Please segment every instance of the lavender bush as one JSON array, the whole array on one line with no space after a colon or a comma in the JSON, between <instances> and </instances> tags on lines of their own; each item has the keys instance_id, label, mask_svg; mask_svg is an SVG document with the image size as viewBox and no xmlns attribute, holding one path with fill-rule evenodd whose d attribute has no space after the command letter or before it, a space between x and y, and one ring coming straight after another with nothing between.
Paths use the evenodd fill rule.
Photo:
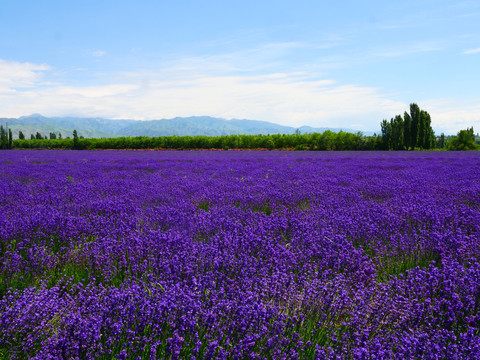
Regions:
<instances>
[{"instance_id":1,"label":"lavender bush","mask_svg":"<svg viewBox=\"0 0 480 360\"><path fill-rule=\"evenodd\" d=\"M433 359L471 359L480 357L480 153L326 153L248 152L18 151L0 152L0 358L19 359L381 359L406 358Z\"/></svg>"}]
</instances>

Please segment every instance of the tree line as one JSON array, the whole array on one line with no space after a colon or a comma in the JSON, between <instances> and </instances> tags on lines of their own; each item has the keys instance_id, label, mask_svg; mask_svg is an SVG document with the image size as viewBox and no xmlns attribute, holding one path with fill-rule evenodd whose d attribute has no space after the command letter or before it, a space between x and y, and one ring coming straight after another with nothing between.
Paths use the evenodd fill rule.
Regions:
<instances>
[{"instance_id":1,"label":"tree line","mask_svg":"<svg viewBox=\"0 0 480 360\"><path fill-rule=\"evenodd\" d=\"M167 136L153 137L143 136L107 138L82 138L75 130L72 138L52 139L14 139L14 148L32 149L37 148L86 150L93 149L174 149L178 150L191 149L265 149L272 150L276 149L291 150L379 150L383 148L381 136L365 136L361 133L351 133L342 131L337 133L327 130L322 133L300 134L243 135L205 136Z\"/></svg>"},{"instance_id":2,"label":"tree line","mask_svg":"<svg viewBox=\"0 0 480 360\"><path fill-rule=\"evenodd\" d=\"M294 134L248 135L200 136L170 136L150 137L146 136L103 138L84 138L78 135L77 129L73 131L72 137L63 138L61 133L50 132L48 137L38 133L32 135L27 139L21 130L17 139L13 139L11 130L0 125L0 149L22 148L27 149L43 148L52 149L72 149L77 150L92 149L174 149L178 150L189 149L248 149L317 150L321 151L346 150L424 150L437 149L460 150L474 150L478 148L475 139L473 128L462 130L456 136L447 137L443 134L436 138L431 125L431 116L427 111L421 110L417 104L411 103L409 113L405 112L403 116L397 115L389 121L385 119L380 123L381 129L381 135L364 136L361 132L353 133L341 131L337 133L328 130L321 133L300 134L298 131Z\"/></svg>"}]
</instances>

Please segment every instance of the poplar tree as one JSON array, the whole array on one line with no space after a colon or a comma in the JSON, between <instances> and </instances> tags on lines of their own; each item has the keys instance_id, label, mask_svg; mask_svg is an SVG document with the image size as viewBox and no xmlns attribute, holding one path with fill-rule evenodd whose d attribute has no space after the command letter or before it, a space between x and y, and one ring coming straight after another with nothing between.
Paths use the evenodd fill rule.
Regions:
<instances>
[{"instance_id":1,"label":"poplar tree","mask_svg":"<svg viewBox=\"0 0 480 360\"><path fill-rule=\"evenodd\" d=\"M427 149L431 149L435 147L435 135L433 130L431 126L431 118L429 113L425 111L422 110L423 114L424 130L423 139L423 143L422 148Z\"/></svg>"},{"instance_id":2,"label":"poplar tree","mask_svg":"<svg viewBox=\"0 0 480 360\"><path fill-rule=\"evenodd\" d=\"M391 120L393 147L394 150L403 150L404 146L404 121L401 115L397 115L394 119Z\"/></svg>"},{"instance_id":3,"label":"poplar tree","mask_svg":"<svg viewBox=\"0 0 480 360\"><path fill-rule=\"evenodd\" d=\"M411 128L412 124L412 120L410 115L406 112L404 112L404 148L408 151L411 146L411 134L412 130Z\"/></svg>"},{"instance_id":4,"label":"poplar tree","mask_svg":"<svg viewBox=\"0 0 480 360\"><path fill-rule=\"evenodd\" d=\"M388 122L385 118L381 123L382 140L383 144L383 148L386 150L391 150L393 149L392 144L392 131L391 122Z\"/></svg>"},{"instance_id":5,"label":"poplar tree","mask_svg":"<svg viewBox=\"0 0 480 360\"><path fill-rule=\"evenodd\" d=\"M73 147L74 149L78 149L79 147L79 142L77 130L74 129L73 132Z\"/></svg>"},{"instance_id":6,"label":"poplar tree","mask_svg":"<svg viewBox=\"0 0 480 360\"><path fill-rule=\"evenodd\" d=\"M7 147L8 140L7 135L7 133L3 126L0 125L0 149L6 149Z\"/></svg>"},{"instance_id":7,"label":"poplar tree","mask_svg":"<svg viewBox=\"0 0 480 360\"><path fill-rule=\"evenodd\" d=\"M426 128L425 130L426 124L426 112L422 110L421 110L419 114L418 121L418 129L417 142L416 146L420 148L425 148L425 140Z\"/></svg>"},{"instance_id":8,"label":"poplar tree","mask_svg":"<svg viewBox=\"0 0 480 360\"><path fill-rule=\"evenodd\" d=\"M417 145L418 139L419 117L420 110L417 104L413 103L410 106L411 125L410 142L410 146L413 150Z\"/></svg>"}]
</instances>

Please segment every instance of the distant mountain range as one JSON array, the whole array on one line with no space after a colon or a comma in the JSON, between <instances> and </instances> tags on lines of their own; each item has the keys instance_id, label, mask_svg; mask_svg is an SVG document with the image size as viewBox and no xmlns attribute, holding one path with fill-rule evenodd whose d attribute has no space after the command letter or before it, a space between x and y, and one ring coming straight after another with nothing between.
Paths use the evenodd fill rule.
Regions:
<instances>
[{"instance_id":1,"label":"distant mountain range","mask_svg":"<svg viewBox=\"0 0 480 360\"><path fill-rule=\"evenodd\" d=\"M8 125L12 130L14 138L18 137L19 130L23 132L28 139L33 134L40 133L44 136L48 136L50 132L61 133L63 137L71 136L75 128L79 135L88 138L131 136L184 136L188 135L192 136L199 135L213 136L243 134L255 135L260 134L292 134L296 132L297 128L263 121L249 120L229 120L206 116L180 117L168 119L144 121L132 120L115 120L99 118L55 117L46 117L38 114L16 118L0 118L0 125ZM328 130L335 132L343 131L356 133L356 130L324 127L318 128L307 126L300 126L298 130L302 133L322 132ZM365 135L371 135L371 132L364 132Z\"/></svg>"}]
</instances>

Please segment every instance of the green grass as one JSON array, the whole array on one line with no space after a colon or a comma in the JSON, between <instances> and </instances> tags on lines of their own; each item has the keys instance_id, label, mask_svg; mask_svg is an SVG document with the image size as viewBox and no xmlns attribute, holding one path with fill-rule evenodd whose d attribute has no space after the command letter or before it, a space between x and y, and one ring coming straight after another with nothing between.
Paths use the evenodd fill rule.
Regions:
<instances>
[{"instance_id":1,"label":"green grass","mask_svg":"<svg viewBox=\"0 0 480 360\"><path fill-rule=\"evenodd\" d=\"M261 212L267 215L268 216L272 214L272 210L269 204L267 203L263 203L265 204L256 205L251 208L253 213Z\"/></svg>"},{"instance_id":2,"label":"green grass","mask_svg":"<svg viewBox=\"0 0 480 360\"><path fill-rule=\"evenodd\" d=\"M211 203L207 201L199 201L197 205L198 209L204 210L204 211L208 212L211 205Z\"/></svg>"},{"instance_id":3,"label":"green grass","mask_svg":"<svg viewBox=\"0 0 480 360\"><path fill-rule=\"evenodd\" d=\"M394 256L395 255L385 255L376 257L375 261L377 273L377 281L383 283L389 281L391 276L397 276L401 274L405 274L407 271L418 267L421 268L426 268L433 262L439 264L441 259L439 254L433 250L417 250L410 253L405 253Z\"/></svg>"}]
</instances>

